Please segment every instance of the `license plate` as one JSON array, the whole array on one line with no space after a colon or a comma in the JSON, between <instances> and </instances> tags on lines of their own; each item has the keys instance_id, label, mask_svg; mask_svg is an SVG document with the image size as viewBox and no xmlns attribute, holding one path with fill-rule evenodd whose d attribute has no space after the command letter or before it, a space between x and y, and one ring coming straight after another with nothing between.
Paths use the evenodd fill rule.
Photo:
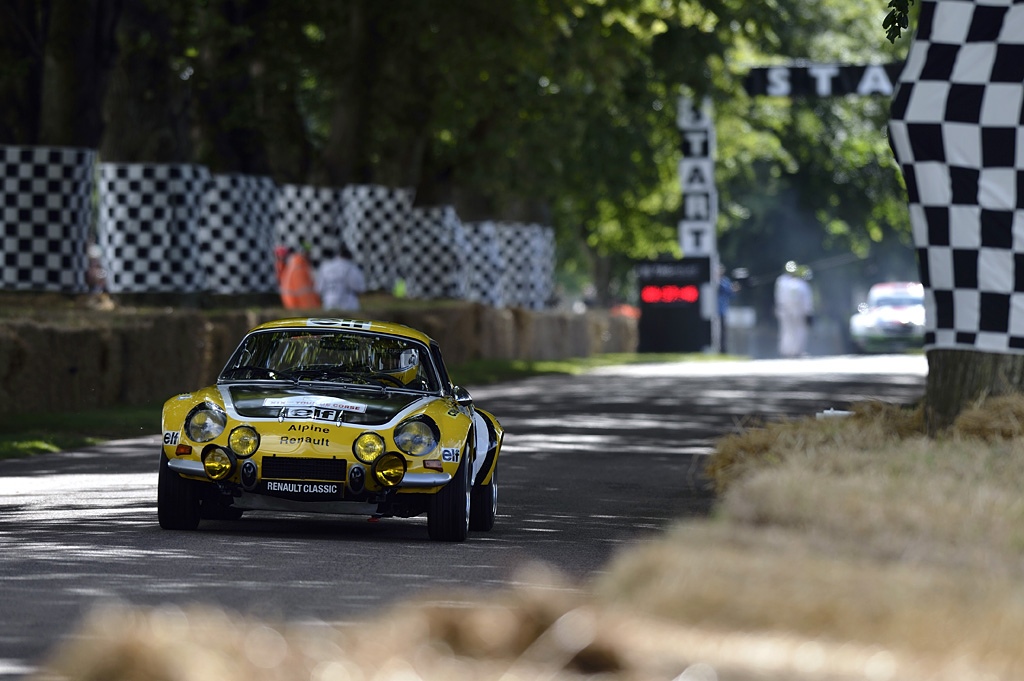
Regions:
<instances>
[{"instance_id":1,"label":"license plate","mask_svg":"<svg viewBox=\"0 0 1024 681\"><path fill-rule=\"evenodd\" d=\"M263 480L260 485L261 492L267 495L301 501L331 501L343 498L344 483L340 482L291 481Z\"/></svg>"}]
</instances>

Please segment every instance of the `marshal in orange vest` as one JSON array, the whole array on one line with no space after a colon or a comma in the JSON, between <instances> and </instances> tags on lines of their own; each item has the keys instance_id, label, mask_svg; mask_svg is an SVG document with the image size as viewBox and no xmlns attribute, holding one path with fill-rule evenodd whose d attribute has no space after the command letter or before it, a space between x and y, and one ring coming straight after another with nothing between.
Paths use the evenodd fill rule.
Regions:
<instances>
[{"instance_id":1,"label":"marshal in orange vest","mask_svg":"<svg viewBox=\"0 0 1024 681\"><path fill-rule=\"evenodd\" d=\"M321 307L321 301L315 287L314 271L309 261L304 254L296 252L288 256L281 278L280 292L284 307L290 309L309 309Z\"/></svg>"}]
</instances>

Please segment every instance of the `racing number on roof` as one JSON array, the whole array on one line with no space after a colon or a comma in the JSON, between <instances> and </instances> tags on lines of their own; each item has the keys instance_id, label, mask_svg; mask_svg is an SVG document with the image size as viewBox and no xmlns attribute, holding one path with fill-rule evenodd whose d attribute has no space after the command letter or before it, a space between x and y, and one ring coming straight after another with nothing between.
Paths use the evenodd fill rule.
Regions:
<instances>
[{"instance_id":1,"label":"racing number on roof","mask_svg":"<svg viewBox=\"0 0 1024 681\"><path fill-rule=\"evenodd\" d=\"M361 330L368 330L372 327L369 322L357 320L330 318L310 318L307 323L309 326L329 326L341 328L347 328Z\"/></svg>"}]
</instances>

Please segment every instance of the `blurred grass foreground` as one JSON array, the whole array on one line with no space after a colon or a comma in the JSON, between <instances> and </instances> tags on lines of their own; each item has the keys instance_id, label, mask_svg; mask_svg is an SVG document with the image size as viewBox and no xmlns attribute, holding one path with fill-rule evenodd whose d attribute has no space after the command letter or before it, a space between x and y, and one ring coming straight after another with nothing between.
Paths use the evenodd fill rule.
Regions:
<instances>
[{"instance_id":1,"label":"blurred grass foreground","mask_svg":"<svg viewBox=\"0 0 1024 681\"><path fill-rule=\"evenodd\" d=\"M318 681L531 679L824 680L1024 679L1024 506L1024 398L995 398L962 415L952 431L937 440L924 436L919 410L875 403L858 405L850 417L796 420L757 426L721 439L707 469L720 495L712 519L680 521L657 540L624 549L593 581L577 585L541 566L532 567L506 592L440 594L400 604L380 616L346 628L260 621L200 605L189 609L112 607L97 610L29 681L123 679L191 681Z\"/></svg>"}]
</instances>

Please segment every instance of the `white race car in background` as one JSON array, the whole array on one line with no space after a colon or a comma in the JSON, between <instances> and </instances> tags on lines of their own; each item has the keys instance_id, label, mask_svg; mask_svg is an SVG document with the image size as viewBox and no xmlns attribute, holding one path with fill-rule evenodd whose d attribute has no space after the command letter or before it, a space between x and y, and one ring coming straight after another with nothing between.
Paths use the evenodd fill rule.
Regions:
<instances>
[{"instance_id":1,"label":"white race car in background","mask_svg":"<svg viewBox=\"0 0 1024 681\"><path fill-rule=\"evenodd\" d=\"M852 341L860 352L896 352L922 346L924 342L925 322L924 291L922 283L910 282L886 282L877 284L870 288L867 302L859 304L857 313L852 316L850 322L850 333Z\"/></svg>"}]
</instances>

